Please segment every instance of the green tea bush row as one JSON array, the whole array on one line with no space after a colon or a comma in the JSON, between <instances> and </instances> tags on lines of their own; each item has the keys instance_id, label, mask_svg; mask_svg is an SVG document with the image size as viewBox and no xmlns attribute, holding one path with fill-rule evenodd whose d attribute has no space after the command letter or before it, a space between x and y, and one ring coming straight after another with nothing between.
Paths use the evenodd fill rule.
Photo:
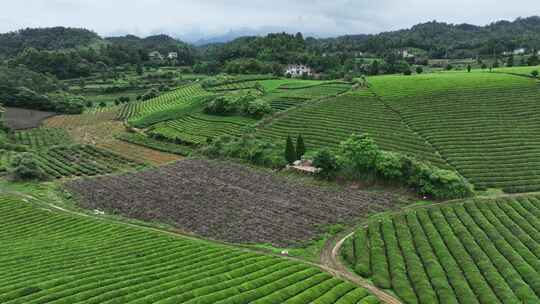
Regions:
<instances>
[{"instance_id":1,"label":"green tea bush row","mask_svg":"<svg viewBox=\"0 0 540 304\"><path fill-rule=\"evenodd\" d=\"M250 253L227 246L189 239L180 238L120 224L62 213L47 207L46 203L35 200L23 202L20 198L4 195L0 197L0 220L3 224L0 234L0 240L5 247L0 259L3 274L0 278L0 302L39 303L59 302L70 303L101 303L110 302L133 303L277 303L380 303L364 289L333 277L309 265L262 254Z\"/></svg>"},{"instance_id":2,"label":"green tea bush row","mask_svg":"<svg viewBox=\"0 0 540 304\"><path fill-rule=\"evenodd\" d=\"M536 196L494 199L473 199L465 202L419 209L414 209L390 216L382 220L369 222L368 227L359 229L354 236L362 241L363 235L368 235L368 244L356 247L364 250L361 254L355 253L355 260L351 266L367 263L361 260L365 254L369 254L372 260L369 271L356 271L361 275L371 278L376 285L382 288L391 288L406 303L529 303L534 303L540 300L538 288L540 262L540 236L537 229L540 225L540 199Z\"/></svg>"}]
</instances>

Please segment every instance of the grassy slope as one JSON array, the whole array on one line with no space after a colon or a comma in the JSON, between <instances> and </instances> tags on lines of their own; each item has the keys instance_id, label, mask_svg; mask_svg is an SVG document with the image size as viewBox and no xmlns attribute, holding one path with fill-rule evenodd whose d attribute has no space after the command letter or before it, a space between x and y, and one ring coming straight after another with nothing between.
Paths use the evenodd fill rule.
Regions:
<instances>
[{"instance_id":1,"label":"grassy slope","mask_svg":"<svg viewBox=\"0 0 540 304\"><path fill-rule=\"evenodd\" d=\"M398 151L408 153L418 157L427 159L439 165L444 165L444 161L435 153L433 149L414 133L403 123L398 115L379 101L373 93L366 90L362 90L346 94L342 96L317 103L308 104L289 111L286 115L276 119L268 125L261 128L257 134L263 138L275 141L284 141L287 135L295 136L300 133L305 139L308 149L324 147L337 148L340 142L346 139L353 133L369 133L383 149Z\"/></svg>"},{"instance_id":2,"label":"grassy slope","mask_svg":"<svg viewBox=\"0 0 540 304\"><path fill-rule=\"evenodd\" d=\"M169 235L148 230L64 213L41 203L4 194L0 196L0 221L2 225L0 238L3 248L0 258L0 303L155 303L244 303L310 303L317 300L326 303L357 303L361 300L373 303L378 302L364 290L334 278L311 266L279 258L252 253L230 247Z\"/></svg>"},{"instance_id":3,"label":"grassy slope","mask_svg":"<svg viewBox=\"0 0 540 304\"><path fill-rule=\"evenodd\" d=\"M401 114L403 121L435 147L443 157L461 173L478 186L483 187L512 188L516 191L532 191L537 189L540 176L540 127L537 114L540 106L540 85L535 80L522 77L495 73L442 73L408 77L396 76L375 77L370 79L373 89L385 103Z\"/></svg>"}]
</instances>

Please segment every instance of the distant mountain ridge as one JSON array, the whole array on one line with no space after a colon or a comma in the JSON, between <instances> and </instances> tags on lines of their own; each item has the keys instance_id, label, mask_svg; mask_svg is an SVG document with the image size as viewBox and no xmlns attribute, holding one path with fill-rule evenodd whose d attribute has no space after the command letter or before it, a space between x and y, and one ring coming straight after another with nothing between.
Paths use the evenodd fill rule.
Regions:
<instances>
[{"instance_id":1,"label":"distant mountain ridge","mask_svg":"<svg viewBox=\"0 0 540 304\"><path fill-rule=\"evenodd\" d=\"M519 18L513 21L498 21L485 26L466 24L452 24L434 21L418 24L408 29L366 35L362 34L347 35L333 38L307 38L303 50L295 49L296 52L307 51L321 53L349 53L366 52L376 54L382 54L392 49L413 48L424 50L430 58L474 57L480 55L494 55L519 48L540 50L540 16L534 16L526 18ZM263 36L258 34L238 36L246 33L247 29L232 31L224 35L200 40L192 45L166 35L155 35L143 38L132 35L102 38L94 32L86 29L60 27L25 29L0 35L0 56L14 56L26 48L35 48L41 50L56 50L85 47L98 43L119 45L146 51L155 50L165 53L171 51L196 52L194 46L198 46L200 53L210 49L222 49L224 53L236 52L233 54L224 54L224 58L234 58L243 53L253 53L250 49L254 43L263 46L273 42L275 35L267 35Z\"/></svg>"}]
</instances>

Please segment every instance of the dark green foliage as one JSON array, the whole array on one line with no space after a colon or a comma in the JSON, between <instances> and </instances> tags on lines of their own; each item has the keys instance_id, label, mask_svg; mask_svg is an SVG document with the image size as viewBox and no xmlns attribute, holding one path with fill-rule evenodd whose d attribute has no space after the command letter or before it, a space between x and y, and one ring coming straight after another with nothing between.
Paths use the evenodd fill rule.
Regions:
<instances>
[{"instance_id":1,"label":"dark green foliage","mask_svg":"<svg viewBox=\"0 0 540 304\"><path fill-rule=\"evenodd\" d=\"M305 143L301 134L299 134L296 141L296 157L299 161L303 157L306 151Z\"/></svg>"},{"instance_id":2,"label":"dark green foliage","mask_svg":"<svg viewBox=\"0 0 540 304\"><path fill-rule=\"evenodd\" d=\"M540 64L540 60L537 53L535 52L534 54L527 59L527 64L530 66L535 66Z\"/></svg>"},{"instance_id":3,"label":"dark green foliage","mask_svg":"<svg viewBox=\"0 0 540 304\"><path fill-rule=\"evenodd\" d=\"M422 67L420 66L419 65L416 69L416 73L418 74L422 74L424 71Z\"/></svg>"},{"instance_id":4,"label":"dark green foliage","mask_svg":"<svg viewBox=\"0 0 540 304\"><path fill-rule=\"evenodd\" d=\"M471 72L472 68L472 67L469 63L467 66L467 71L470 72Z\"/></svg>"},{"instance_id":5,"label":"dark green foliage","mask_svg":"<svg viewBox=\"0 0 540 304\"><path fill-rule=\"evenodd\" d=\"M253 164L273 168L281 168L285 167L286 163L282 155L280 147L276 146L275 145L255 138L251 136L245 136L241 138L236 138L229 136L222 136L215 139L206 146L201 149L202 154L211 158L233 158L245 160Z\"/></svg>"},{"instance_id":6,"label":"dark green foliage","mask_svg":"<svg viewBox=\"0 0 540 304\"><path fill-rule=\"evenodd\" d=\"M338 172L339 168L338 161L334 153L329 149L323 149L316 152L313 157L313 166L319 169L317 176L324 179L331 179L335 177Z\"/></svg>"},{"instance_id":7,"label":"dark green foliage","mask_svg":"<svg viewBox=\"0 0 540 304\"><path fill-rule=\"evenodd\" d=\"M406 76L411 76L412 74L412 70L408 69L407 69L402 73Z\"/></svg>"},{"instance_id":8,"label":"dark green foliage","mask_svg":"<svg viewBox=\"0 0 540 304\"><path fill-rule=\"evenodd\" d=\"M13 160L9 164L8 171L12 179L18 181L41 180L46 179L46 174L40 167L38 162L35 158L32 153L22 153L15 156Z\"/></svg>"},{"instance_id":9,"label":"dark green foliage","mask_svg":"<svg viewBox=\"0 0 540 304\"><path fill-rule=\"evenodd\" d=\"M380 151L374 140L367 136L354 134L340 144L339 157L339 164L345 174L352 178L373 177L371 176L375 171L375 164Z\"/></svg>"},{"instance_id":10,"label":"dark green foliage","mask_svg":"<svg viewBox=\"0 0 540 304\"><path fill-rule=\"evenodd\" d=\"M535 70L531 72L531 75L535 78L537 78L539 75L539 71L537 70Z\"/></svg>"},{"instance_id":11,"label":"dark green foliage","mask_svg":"<svg viewBox=\"0 0 540 304\"><path fill-rule=\"evenodd\" d=\"M512 54L507 60L506 66L509 67L513 67L514 65L514 57Z\"/></svg>"},{"instance_id":12,"label":"dark green foliage","mask_svg":"<svg viewBox=\"0 0 540 304\"><path fill-rule=\"evenodd\" d=\"M144 101L158 97L160 94L159 90L155 89L157 88L152 88L143 95L141 97L142 100Z\"/></svg>"},{"instance_id":13,"label":"dark green foliage","mask_svg":"<svg viewBox=\"0 0 540 304\"><path fill-rule=\"evenodd\" d=\"M428 163L422 162L408 156L394 152L381 151L372 138L365 135L357 135L353 134L349 139L341 143L340 148L337 154L328 149L323 155L325 160L329 158L328 153L339 162L335 166L330 167L330 175L324 173L324 177L333 177L338 173L350 179L357 180L366 180L371 182L377 180L394 183L400 183L409 187L418 193L438 199L451 199L468 197L473 194L473 186L456 172L439 168ZM318 164L314 159L314 166L321 168ZM323 160L322 165L328 165ZM323 173L328 171L322 170Z\"/></svg>"},{"instance_id":14,"label":"dark green foliage","mask_svg":"<svg viewBox=\"0 0 540 304\"><path fill-rule=\"evenodd\" d=\"M236 114L256 118L261 118L266 115L272 113L272 109L269 103L261 99L257 99L251 95L246 95L242 96L219 96L207 103L204 108L204 112L208 114L221 115L231 115Z\"/></svg>"},{"instance_id":15,"label":"dark green foliage","mask_svg":"<svg viewBox=\"0 0 540 304\"><path fill-rule=\"evenodd\" d=\"M285 160L286 160L288 164L290 164L294 163L297 159L297 155L295 149L294 144L291 137L289 136L287 136L284 154Z\"/></svg>"}]
</instances>

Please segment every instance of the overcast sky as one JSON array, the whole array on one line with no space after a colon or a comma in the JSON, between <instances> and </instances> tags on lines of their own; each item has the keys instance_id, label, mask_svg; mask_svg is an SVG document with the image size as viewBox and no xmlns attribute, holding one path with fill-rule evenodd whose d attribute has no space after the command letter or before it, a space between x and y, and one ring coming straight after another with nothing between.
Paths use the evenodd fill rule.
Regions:
<instances>
[{"instance_id":1,"label":"overcast sky","mask_svg":"<svg viewBox=\"0 0 540 304\"><path fill-rule=\"evenodd\" d=\"M222 35L230 31L259 33L269 31L284 30L290 32L302 32L319 36L331 36L345 34L373 33L410 27L416 23L434 20L456 23L469 23L482 25L501 19L512 20L520 16L540 15L540 0L516 0L510 1L492 0L317 0L2 0L0 12L0 33L27 27L67 26L88 28L106 36L130 33L143 36L158 33L165 33L191 40Z\"/></svg>"}]
</instances>

